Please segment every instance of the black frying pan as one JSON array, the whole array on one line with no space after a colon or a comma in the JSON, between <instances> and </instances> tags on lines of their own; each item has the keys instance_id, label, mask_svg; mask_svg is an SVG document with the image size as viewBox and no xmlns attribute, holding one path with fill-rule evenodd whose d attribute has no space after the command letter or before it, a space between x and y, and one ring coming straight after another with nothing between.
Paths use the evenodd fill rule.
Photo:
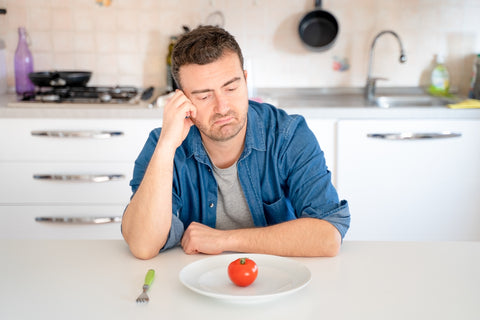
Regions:
<instances>
[{"instance_id":1,"label":"black frying pan","mask_svg":"<svg viewBox=\"0 0 480 320\"><path fill-rule=\"evenodd\" d=\"M92 72L84 71L46 71L42 72L35 72L29 73L29 78L33 84L40 87L53 86L66 86L77 87L86 86L86 85L90 79Z\"/></svg>"},{"instance_id":2,"label":"black frying pan","mask_svg":"<svg viewBox=\"0 0 480 320\"><path fill-rule=\"evenodd\" d=\"M330 13L321 9L321 0L315 0L315 10L308 12L301 20L299 26L299 34L302 41L309 49L316 51L324 51L331 47L334 43L338 34L339 26L335 17Z\"/></svg>"}]
</instances>

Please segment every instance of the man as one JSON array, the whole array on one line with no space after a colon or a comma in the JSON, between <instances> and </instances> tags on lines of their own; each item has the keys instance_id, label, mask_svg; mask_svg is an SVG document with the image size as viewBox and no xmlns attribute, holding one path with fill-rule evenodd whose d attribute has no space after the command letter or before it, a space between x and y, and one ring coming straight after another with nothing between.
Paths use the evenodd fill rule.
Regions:
<instances>
[{"instance_id":1,"label":"man","mask_svg":"<svg viewBox=\"0 0 480 320\"><path fill-rule=\"evenodd\" d=\"M288 256L333 256L338 253L343 237L349 228L350 216L347 201L339 201L321 150L314 136L301 116L291 116L273 106L249 101L247 93L247 73L243 69L243 56L235 39L222 28L204 26L181 36L173 51L172 72L179 88L164 108L163 127L152 131L136 162L131 186L134 193L122 219L122 233L132 253L138 258L148 259L180 243L187 254L199 253L216 254L226 251L261 253Z\"/></svg>"}]
</instances>

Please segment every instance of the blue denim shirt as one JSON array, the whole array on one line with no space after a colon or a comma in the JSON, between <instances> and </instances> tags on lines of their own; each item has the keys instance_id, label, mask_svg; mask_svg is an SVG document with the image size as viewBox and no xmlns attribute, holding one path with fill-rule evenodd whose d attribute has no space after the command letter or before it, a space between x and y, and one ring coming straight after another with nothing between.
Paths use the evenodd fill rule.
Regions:
<instances>
[{"instance_id":1,"label":"blue denim shirt","mask_svg":"<svg viewBox=\"0 0 480 320\"><path fill-rule=\"evenodd\" d=\"M270 105L249 101L245 146L237 164L239 177L255 226L262 227L302 217L311 217L326 220L338 229L343 239L350 225L350 215L347 200L339 201L337 193L331 182L331 173L327 169L323 153L314 135L307 125L304 118L298 115L289 115L284 111ZM181 146L177 148L174 159L172 203L172 223L169 235L163 250L170 248L179 243L185 230L193 220L214 228L216 223L217 184L212 171L212 164L202 144L200 133L193 125ZM130 183L133 193L138 189L159 138L161 127L151 132L145 145L135 163L133 178Z\"/></svg>"}]
</instances>

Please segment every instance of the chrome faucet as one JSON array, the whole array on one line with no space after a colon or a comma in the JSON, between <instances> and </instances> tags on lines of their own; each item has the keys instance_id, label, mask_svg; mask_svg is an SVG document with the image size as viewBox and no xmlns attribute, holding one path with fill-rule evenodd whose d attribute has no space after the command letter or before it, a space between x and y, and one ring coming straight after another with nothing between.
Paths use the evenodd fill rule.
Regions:
<instances>
[{"instance_id":1,"label":"chrome faucet","mask_svg":"<svg viewBox=\"0 0 480 320\"><path fill-rule=\"evenodd\" d=\"M374 48L376 43L377 39L383 35L388 33L393 35L397 40L399 44L400 50L399 62L402 63L406 62L407 59L402 42L398 34L393 31L389 30L384 30L377 34L372 43L370 50L368 69L367 80L365 88L365 97L368 102L373 103L375 95L376 83L377 80L387 80L386 78L376 77L372 77L371 74L372 69Z\"/></svg>"}]
</instances>

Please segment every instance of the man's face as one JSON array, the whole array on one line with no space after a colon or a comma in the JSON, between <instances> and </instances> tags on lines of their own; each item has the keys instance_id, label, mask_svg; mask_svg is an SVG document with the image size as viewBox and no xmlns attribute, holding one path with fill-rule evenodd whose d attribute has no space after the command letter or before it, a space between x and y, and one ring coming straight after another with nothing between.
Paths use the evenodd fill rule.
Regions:
<instances>
[{"instance_id":1,"label":"man's face","mask_svg":"<svg viewBox=\"0 0 480 320\"><path fill-rule=\"evenodd\" d=\"M212 63L204 65L191 64L180 67L179 74L182 87L185 94L197 108L196 118L191 118L203 136L215 141L226 141L236 136L240 133L245 133L248 107L248 97L246 81L246 74L243 70L238 57L236 53L226 52L221 58Z\"/></svg>"}]
</instances>

